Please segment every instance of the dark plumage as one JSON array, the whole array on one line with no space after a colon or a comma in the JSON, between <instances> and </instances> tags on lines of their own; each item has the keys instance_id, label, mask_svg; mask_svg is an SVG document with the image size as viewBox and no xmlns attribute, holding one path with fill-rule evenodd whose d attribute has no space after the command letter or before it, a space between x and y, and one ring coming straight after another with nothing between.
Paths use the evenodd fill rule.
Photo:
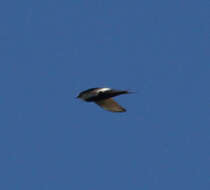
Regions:
<instances>
[{"instance_id":1,"label":"dark plumage","mask_svg":"<svg viewBox=\"0 0 210 190\"><path fill-rule=\"evenodd\" d=\"M123 90L117 90L109 88L90 88L90 89L83 91L76 97L79 98L85 101L90 102L94 102L101 107L106 110L113 112L124 112L127 110L121 106L111 98L119 95L131 93L129 91Z\"/></svg>"}]
</instances>

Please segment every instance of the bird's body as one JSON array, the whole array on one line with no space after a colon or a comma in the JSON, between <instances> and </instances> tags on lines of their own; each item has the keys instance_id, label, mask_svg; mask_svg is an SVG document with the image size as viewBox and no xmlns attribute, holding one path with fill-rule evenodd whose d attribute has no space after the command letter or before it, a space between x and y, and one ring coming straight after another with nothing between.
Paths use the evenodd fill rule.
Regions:
<instances>
[{"instance_id":1,"label":"bird's body","mask_svg":"<svg viewBox=\"0 0 210 190\"><path fill-rule=\"evenodd\" d=\"M83 91L79 94L77 98L79 98L85 101L90 102L94 102L98 105L107 110L113 112L124 112L127 111L116 102L111 98L122 94L126 94L131 93L125 90L117 90L109 88L90 88L90 89Z\"/></svg>"}]
</instances>

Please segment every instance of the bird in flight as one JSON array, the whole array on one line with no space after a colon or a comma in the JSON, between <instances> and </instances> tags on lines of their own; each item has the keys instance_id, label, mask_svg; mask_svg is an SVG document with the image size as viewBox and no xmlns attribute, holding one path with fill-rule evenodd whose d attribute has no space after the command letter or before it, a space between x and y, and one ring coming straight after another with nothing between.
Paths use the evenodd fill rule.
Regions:
<instances>
[{"instance_id":1,"label":"bird in flight","mask_svg":"<svg viewBox=\"0 0 210 190\"><path fill-rule=\"evenodd\" d=\"M90 88L90 89L83 91L76 97L79 98L87 102L94 102L98 105L104 109L108 111L115 112L125 112L126 110L126 109L119 105L112 97L118 96L119 95L131 93L131 92L124 90L117 90L109 88Z\"/></svg>"}]
</instances>

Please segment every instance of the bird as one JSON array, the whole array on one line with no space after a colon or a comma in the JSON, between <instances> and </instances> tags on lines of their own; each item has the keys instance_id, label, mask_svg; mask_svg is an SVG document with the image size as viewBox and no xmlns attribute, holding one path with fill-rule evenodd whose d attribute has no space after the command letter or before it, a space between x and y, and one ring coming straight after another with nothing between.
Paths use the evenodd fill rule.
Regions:
<instances>
[{"instance_id":1,"label":"bird","mask_svg":"<svg viewBox=\"0 0 210 190\"><path fill-rule=\"evenodd\" d=\"M132 93L132 92L125 90L118 90L110 88L104 87L102 88L91 88L84 91L80 92L77 98L81 99L87 102L93 102L104 109L111 112L126 112L126 109L124 108L115 101L112 97L119 96L119 95Z\"/></svg>"}]
</instances>

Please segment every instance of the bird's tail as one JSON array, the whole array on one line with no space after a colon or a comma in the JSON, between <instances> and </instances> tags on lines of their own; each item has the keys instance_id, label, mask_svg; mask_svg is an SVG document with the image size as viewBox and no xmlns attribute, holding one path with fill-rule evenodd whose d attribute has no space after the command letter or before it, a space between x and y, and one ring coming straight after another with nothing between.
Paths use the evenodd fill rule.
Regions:
<instances>
[{"instance_id":1,"label":"bird's tail","mask_svg":"<svg viewBox=\"0 0 210 190\"><path fill-rule=\"evenodd\" d=\"M125 90L125 92L124 90L125 94L132 94L137 93L135 91L131 90Z\"/></svg>"}]
</instances>

